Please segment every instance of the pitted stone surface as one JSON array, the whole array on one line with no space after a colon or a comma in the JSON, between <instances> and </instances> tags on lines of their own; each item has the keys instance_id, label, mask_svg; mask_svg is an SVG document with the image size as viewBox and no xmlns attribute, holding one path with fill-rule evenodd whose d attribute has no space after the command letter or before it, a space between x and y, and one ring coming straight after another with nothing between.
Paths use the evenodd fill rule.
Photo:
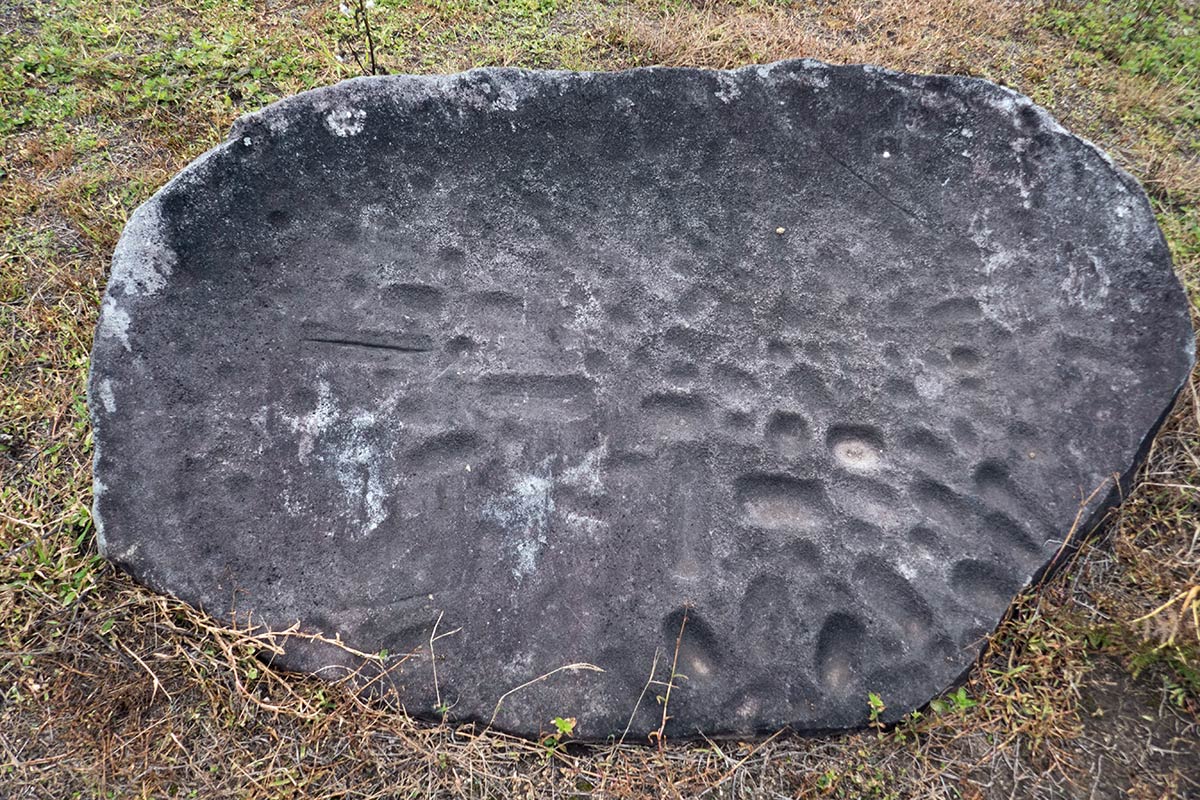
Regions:
<instances>
[{"instance_id":1,"label":"pitted stone surface","mask_svg":"<svg viewBox=\"0 0 1200 800\"><path fill-rule=\"evenodd\" d=\"M867 692L879 692L894 719L956 681L1020 589L1050 562L1083 507L1084 528L1111 502L1112 475L1128 478L1193 363L1188 309L1146 199L1135 181L1021 95L979 80L787 62L729 72L651 69L604 75L484 70L449 77L360 79L293 97L239 121L228 140L189 167L134 214L118 247L99 323L89 385L96 446L95 519L103 553L144 582L227 618L336 636L360 651L388 650L388 679L412 714L477 720L535 735L555 716L577 716L582 738L645 734L662 720L653 687L636 707L656 659L660 682L677 659L669 736L854 726L867 720ZM334 676L358 663L338 648L293 639L281 664ZM562 666L585 661L605 671L567 670L507 693Z\"/></svg>"}]
</instances>

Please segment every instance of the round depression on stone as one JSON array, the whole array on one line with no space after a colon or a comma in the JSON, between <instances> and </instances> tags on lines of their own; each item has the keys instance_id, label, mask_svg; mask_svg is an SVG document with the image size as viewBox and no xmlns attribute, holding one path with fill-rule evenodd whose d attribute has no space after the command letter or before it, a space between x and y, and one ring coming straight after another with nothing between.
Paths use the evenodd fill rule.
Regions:
<instances>
[{"instance_id":1,"label":"round depression on stone","mask_svg":"<svg viewBox=\"0 0 1200 800\"><path fill-rule=\"evenodd\" d=\"M102 553L145 583L229 620L317 634L387 658L366 661L328 642L290 636L277 664L336 678L355 668L372 690L394 692L414 715L477 721L532 736L569 715L582 739L646 735L664 718L645 682L673 680L668 736L730 736L777 729L824 730L866 723L870 691L881 695L892 720L954 683L1018 592L1049 563L1091 493L1081 519L1094 522L1114 496L1110 475L1130 475L1193 362L1187 305L1145 197L1134 181L1020 95L983 81L795 61L725 72L653 68L611 74L480 70L454 76L365 78L298 95L239 120L228 139L186 169L133 214L116 251L96 336L88 390L95 440L95 518Z\"/></svg>"}]
</instances>

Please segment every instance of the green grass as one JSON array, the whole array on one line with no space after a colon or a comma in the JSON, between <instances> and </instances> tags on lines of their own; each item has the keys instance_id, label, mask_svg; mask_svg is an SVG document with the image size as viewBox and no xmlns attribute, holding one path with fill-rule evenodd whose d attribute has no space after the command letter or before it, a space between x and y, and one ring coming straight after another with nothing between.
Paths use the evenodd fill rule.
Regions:
<instances>
[{"instance_id":1,"label":"green grass","mask_svg":"<svg viewBox=\"0 0 1200 800\"><path fill-rule=\"evenodd\" d=\"M1137 2L1093 2L1082 5L1064 5L1045 12L1043 23L1073 40L1077 46L1132 74L1179 86L1188 91L1190 102L1180 107L1181 121L1195 121L1200 110L1194 104L1200 84L1200 19L1195 4L1180 0L1141 0Z\"/></svg>"},{"instance_id":2,"label":"green grass","mask_svg":"<svg viewBox=\"0 0 1200 800\"><path fill-rule=\"evenodd\" d=\"M378 797L439 795L604 797L693 796L911 797L1066 796L1072 784L1085 797L1098 759L1136 797L1182 796L1197 789L1195 718L1200 705L1200 635L1182 604L1151 612L1200 583L1200 559L1194 545L1200 477L1200 406L1188 387L1105 543L1092 547L1005 620L966 684L893 728L816 741L781 735L765 742L582 748L558 725L552 746L484 732L420 725L314 679L280 674L253 658L269 641L222 628L186 607L141 589L96 557L90 518L90 437L83 397L90 341L109 258L128 213L193 158L222 139L235 117L285 95L361 73L367 51L364 28L332 2L49 0L0 6L0 556L0 797ZM745 0L718 4L668 0L380 0L368 10L379 71L453 71L486 64L605 70L654 63L719 66L797 56L982 76L1012 85L1049 107L1064 124L1104 147L1145 183L1189 293L1200 292L1200 136L1197 131L1198 44L1196 4L1175 0L1014 5L948 0L920 4L898 0L821 4ZM1103 680L1116 663L1122 694L1138 700L1133 713L1117 712ZM1147 731L1105 728L1128 716Z\"/></svg>"}]
</instances>

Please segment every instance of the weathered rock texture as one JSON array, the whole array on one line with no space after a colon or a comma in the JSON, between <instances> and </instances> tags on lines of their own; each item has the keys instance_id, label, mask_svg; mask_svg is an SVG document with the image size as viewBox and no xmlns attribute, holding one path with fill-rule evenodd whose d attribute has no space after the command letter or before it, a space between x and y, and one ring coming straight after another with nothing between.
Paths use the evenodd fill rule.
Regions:
<instances>
[{"instance_id":1,"label":"weathered rock texture","mask_svg":"<svg viewBox=\"0 0 1200 800\"><path fill-rule=\"evenodd\" d=\"M1022 96L984 81L792 62L727 72L657 69L598 75L485 69L455 76L360 79L293 97L238 121L231 135L135 212L117 249L97 333L89 390L96 445L95 518L103 553L141 580L223 617L325 633L363 651L388 650L392 685L413 714L479 720L534 735L558 715L577 717L582 738L646 734L662 719L653 687L635 709L657 655L657 679L665 682L679 642L669 735L836 728L864 723L869 690L881 694L891 719L925 702L964 673L1017 592L1051 561L1081 510L1085 528L1110 501L1113 475L1128 477L1193 363L1188 308L1150 209L1136 182ZM293 640L282 665L334 676L357 662L337 648ZM578 661L605 671L562 671L500 699L519 685Z\"/></svg>"}]
</instances>

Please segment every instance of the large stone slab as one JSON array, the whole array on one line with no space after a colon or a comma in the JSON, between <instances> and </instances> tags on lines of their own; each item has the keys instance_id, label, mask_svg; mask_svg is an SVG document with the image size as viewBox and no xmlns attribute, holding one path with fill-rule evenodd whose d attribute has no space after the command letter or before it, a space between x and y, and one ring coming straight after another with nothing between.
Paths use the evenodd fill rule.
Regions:
<instances>
[{"instance_id":1,"label":"large stone slab","mask_svg":"<svg viewBox=\"0 0 1200 800\"><path fill-rule=\"evenodd\" d=\"M651 69L609 74L481 70L455 76L360 79L295 96L238 121L231 134L134 213L116 251L96 338L88 393L95 433L95 520L102 552L146 584L227 618L332 635L363 651L388 650L389 678L409 711L537 734L555 716L576 716L581 737L643 736L663 718L649 675L665 682L677 664L666 732L675 736L841 728L866 721L868 691L880 693L893 719L951 685L969 666L1016 593L1047 566L1079 517L1086 529L1112 499L1113 476L1127 480L1193 364L1188 308L1147 201L1135 181L1021 95L981 80L791 62L727 72ZM356 660L333 646L293 640L281 665L337 677ZM604 669L553 671L582 661Z\"/></svg>"}]
</instances>

